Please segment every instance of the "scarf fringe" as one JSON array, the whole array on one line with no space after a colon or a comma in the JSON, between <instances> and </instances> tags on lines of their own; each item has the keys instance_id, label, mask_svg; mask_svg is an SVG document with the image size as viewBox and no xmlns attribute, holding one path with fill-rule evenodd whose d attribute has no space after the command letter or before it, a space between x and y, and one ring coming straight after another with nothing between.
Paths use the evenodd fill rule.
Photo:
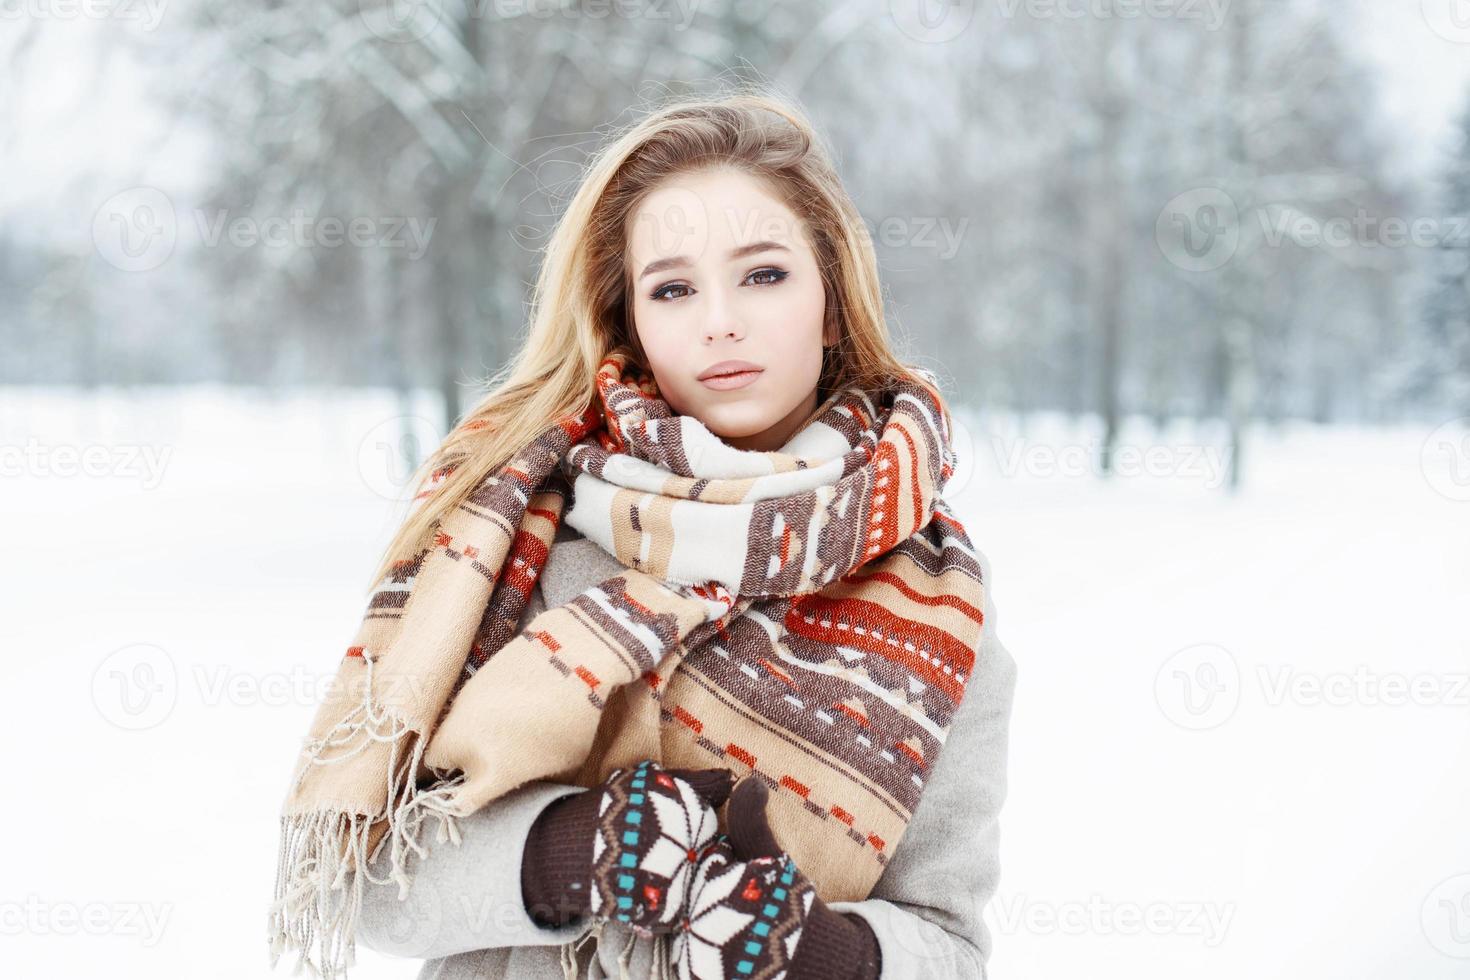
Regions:
<instances>
[{"instance_id":1,"label":"scarf fringe","mask_svg":"<svg viewBox=\"0 0 1470 980\"><path fill-rule=\"evenodd\" d=\"M560 946L560 958L565 980L578 980L579 974L578 950L591 939L594 943L591 953L587 975L589 979L594 977L593 968L598 962L599 950L607 920L598 919L587 933ZM650 980L678 980L673 966L671 950L673 935L669 933L661 933L651 936L653 944ZM634 980L630 971L631 958L638 935L635 931L629 937L618 957L619 980Z\"/></svg>"},{"instance_id":2,"label":"scarf fringe","mask_svg":"<svg viewBox=\"0 0 1470 980\"><path fill-rule=\"evenodd\" d=\"M304 748L305 760L293 784L292 793L313 765L330 765L350 759L375 742L390 742L391 749L386 769L387 805L371 815L337 807L300 814L282 815L275 891L269 913L268 936L272 969L288 949L299 952L292 976L307 970L322 980L341 980L356 961L354 933L363 898L364 880L377 884L397 883L400 902L407 896L412 883L409 854L427 855L420 841L424 821L431 816L439 818L437 842L461 843L456 813L451 806L452 793L463 781L462 775L421 788L416 781L428 743L403 720L376 703L372 693L373 659L365 658L367 672L363 702L322 738L309 741ZM369 867L387 844L390 848L388 876L374 878ZM369 855L367 846L373 827L387 818L388 830ZM355 746L342 754L328 755L329 750L346 745ZM354 872L348 889L348 871Z\"/></svg>"}]
</instances>

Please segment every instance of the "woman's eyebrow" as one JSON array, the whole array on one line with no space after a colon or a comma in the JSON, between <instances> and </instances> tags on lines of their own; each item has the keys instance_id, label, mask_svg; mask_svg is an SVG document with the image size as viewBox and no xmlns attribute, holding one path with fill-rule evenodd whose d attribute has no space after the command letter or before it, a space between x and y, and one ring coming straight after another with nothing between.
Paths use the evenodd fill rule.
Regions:
<instances>
[{"instance_id":1,"label":"woman's eyebrow","mask_svg":"<svg viewBox=\"0 0 1470 980\"><path fill-rule=\"evenodd\" d=\"M790 251L788 247L776 241L762 241L741 246L730 251L728 259L732 261L761 251L772 250ZM667 269L688 265L693 262L689 257L680 255L659 259L649 263L639 275L640 280L648 276Z\"/></svg>"}]
</instances>

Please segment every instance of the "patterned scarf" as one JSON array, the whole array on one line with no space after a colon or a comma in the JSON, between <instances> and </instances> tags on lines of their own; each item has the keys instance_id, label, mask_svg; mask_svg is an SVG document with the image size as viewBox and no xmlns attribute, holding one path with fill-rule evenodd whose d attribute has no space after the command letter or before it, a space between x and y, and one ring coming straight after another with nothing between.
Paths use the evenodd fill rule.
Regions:
<instances>
[{"instance_id":1,"label":"patterned scarf","mask_svg":"<svg viewBox=\"0 0 1470 980\"><path fill-rule=\"evenodd\" d=\"M455 822L531 780L560 778L593 788L611 769L651 755L667 765L723 766L767 781L771 829L828 902L866 898L907 826L963 696L980 641L983 596L980 568L963 527L939 495L954 469L950 420L930 372L913 369L928 385L899 378L885 391L836 390L779 452L740 451L723 442L694 417L677 415L620 350L606 356L596 376L598 398L584 415L552 425L438 523L430 546L401 557L377 588L310 729L282 812L279 866L270 920L272 963L290 946L314 969L335 977L352 962L352 932L365 875L346 876L389 847L391 876L406 893L423 821L435 817L440 840L459 840ZM565 603L519 622L565 513L565 521L618 559L624 569Z\"/></svg>"}]
</instances>

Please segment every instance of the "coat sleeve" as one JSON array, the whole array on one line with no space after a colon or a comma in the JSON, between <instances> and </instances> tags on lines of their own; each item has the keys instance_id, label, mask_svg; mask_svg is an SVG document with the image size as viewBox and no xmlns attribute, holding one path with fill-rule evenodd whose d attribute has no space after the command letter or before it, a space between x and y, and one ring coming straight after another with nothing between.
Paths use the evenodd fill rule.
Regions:
<instances>
[{"instance_id":1,"label":"coat sleeve","mask_svg":"<svg viewBox=\"0 0 1470 980\"><path fill-rule=\"evenodd\" d=\"M583 787L535 780L497 799L459 821L460 844L424 840L425 854L411 857L411 882L407 895L400 901L397 884L387 879L387 847L368 869L382 884L364 877L362 902L356 924L356 940L368 948L388 955L433 959L481 949L514 946L561 945L589 931L592 922L579 919L559 928L544 927L531 918L524 905L519 878L523 851L531 825L544 808L559 797L585 791ZM435 824L427 821L431 837Z\"/></svg>"},{"instance_id":2,"label":"coat sleeve","mask_svg":"<svg viewBox=\"0 0 1470 980\"><path fill-rule=\"evenodd\" d=\"M986 980L992 940L982 912L997 890L1000 872L998 816L1006 795L1008 731L1016 677L1016 663L997 636L989 562L978 553L985 590L982 635L975 670L909 826L869 897L861 901L828 903L832 909L862 915L877 936L881 954L881 980Z\"/></svg>"}]
</instances>

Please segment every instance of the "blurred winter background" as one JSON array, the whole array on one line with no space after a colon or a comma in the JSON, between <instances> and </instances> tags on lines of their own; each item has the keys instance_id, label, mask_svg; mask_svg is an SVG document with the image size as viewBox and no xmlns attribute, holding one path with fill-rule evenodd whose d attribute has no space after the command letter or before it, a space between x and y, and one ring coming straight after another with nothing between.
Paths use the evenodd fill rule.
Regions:
<instances>
[{"instance_id":1,"label":"blurred winter background","mask_svg":"<svg viewBox=\"0 0 1470 980\"><path fill-rule=\"evenodd\" d=\"M268 976L264 912L275 872L275 816L294 749L360 615L370 568L402 511L407 474L521 337L527 282L580 161L645 100L754 72L797 94L824 132L875 239L902 349L943 374L964 427L952 497L993 566L1000 633L1019 663L1000 892L988 909L994 978L1465 978L1470 971L1470 5L1461 0L711 0L178 3L161 0L0 0L0 548L0 734L8 747L0 947L6 977ZM358 976L411 978L418 964L362 952Z\"/></svg>"}]
</instances>

